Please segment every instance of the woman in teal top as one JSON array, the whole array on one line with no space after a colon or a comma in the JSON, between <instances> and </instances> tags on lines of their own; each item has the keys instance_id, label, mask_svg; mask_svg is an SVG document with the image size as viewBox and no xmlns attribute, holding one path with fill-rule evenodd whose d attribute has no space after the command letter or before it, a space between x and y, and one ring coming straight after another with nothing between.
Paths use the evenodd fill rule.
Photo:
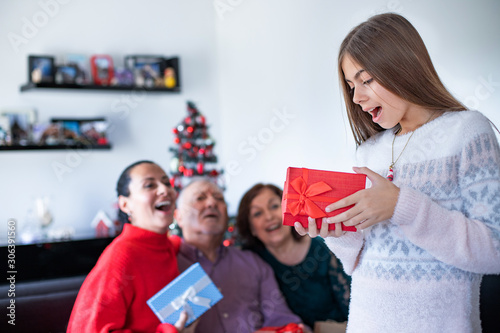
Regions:
<instances>
[{"instance_id":1,"label":"woman in teal top","mask_svg":"<svg viewBox=\"0 0 500 333\"><path fill-rule=\"evenodd\" d=\"M282 190L271 184L257 184L245 193L240 202L237 219L237 229L243 248L254 251L272 267L281 290L291 310L302 318L304 323L313 328L315 322L320 321L333 320L339 322L343 322L347 320L350 291L350 277L344 273L341 263L330 251L321 239L306 237L300 237L293 228L282 224L282 217L281 204Z\"/></svg>"}]
</instances>

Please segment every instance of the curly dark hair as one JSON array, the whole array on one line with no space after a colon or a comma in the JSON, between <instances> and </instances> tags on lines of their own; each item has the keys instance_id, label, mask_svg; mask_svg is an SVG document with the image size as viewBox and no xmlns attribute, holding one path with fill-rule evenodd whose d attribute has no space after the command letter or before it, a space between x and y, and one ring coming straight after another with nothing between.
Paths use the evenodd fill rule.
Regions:
<instances>
[{"instance_id":1,"label":"curly dark hair","mask_svg":"<svg viewBox=\"0 0 500 333\"><path fill-rule=\"evenodd\" d=\"M252 249L263 248L265 247L261 240L252 235L250 223L250 207L254 198L260 194L262 190L269 189L281 199L283 194L283 190L272 184L268 184L258 183L251 188L245 193L240 201L236 218L236 225L238 237L243 249ZM302 237L296 232L294 228L291 228L291 232L294 239L298 240Z\"/></svg>"}]
</instances>

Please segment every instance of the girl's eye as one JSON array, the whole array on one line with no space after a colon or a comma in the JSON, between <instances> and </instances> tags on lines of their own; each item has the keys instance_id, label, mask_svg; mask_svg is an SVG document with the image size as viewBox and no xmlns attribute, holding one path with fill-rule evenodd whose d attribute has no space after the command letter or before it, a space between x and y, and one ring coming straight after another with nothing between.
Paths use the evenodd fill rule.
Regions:
<instances>
[{"instance_id":1,"label":"girl's eye","mask_svg":"<svg viewBox=\"0 0 500 333\"><path fill-rule=\"evenodd\" d=\"M371 83L373 80L373 78L371 78L363 82L363 84L367 85Z\"/></svg>"},{"instance_id":2,"label":"girl's eye","mask_svg":"<svg viewBox=\"0 0 500 333\"><path fill-rule=\"evenodd\" d=\"M153 188L154 186L154 184L152 183L147 183L143 186L146 188Z\"/></svg>"},{"instance_id":3,"label":"girl's eye","mask_svg":"<svg viewBox=\"0 0 500 333\"><path fill-rule=\"evenodd\" d=\"M261 216L262 212L261 214L261 211L259 211L254 213L253 212L252 217L256 218L260 216Z\"/></svg>"},{"instance_id":4,"label":"girl's eye","mask_svg":"<svg viewBox=\"0 0 500 333\"><path fill-rule=\"evenodd\" d=\"M276 209L280 208L280 204L273 204L271 207L272 210L276 210Z\"/></svg>"}]
</instances>

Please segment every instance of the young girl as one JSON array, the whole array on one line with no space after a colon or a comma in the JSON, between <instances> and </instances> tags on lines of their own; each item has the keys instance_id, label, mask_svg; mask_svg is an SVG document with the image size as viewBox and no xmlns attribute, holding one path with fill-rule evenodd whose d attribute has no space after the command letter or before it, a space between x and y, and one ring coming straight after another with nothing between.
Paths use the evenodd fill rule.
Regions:
<instances>
[{"instance_id":1,"label":"young girl","mask_svg":"<svg viewBox=\"0 0 500 333\"><path fill-rule=\"evenodd\" d=\"M349 121L358 147L357 152L358 164L366 167L354 168L355 172L367 175L373 186L327 206L328 212L354 204L350 210L325 220L321 229L317 229L312 218L307 229L296 223L295 228L301 234L326 237L327 246L340 258L347 273L352 275L351 298L348 332L480 332L479 305L479 291L482 274L500 274L500 149L494 133L487 119L477 111L469 111L448 92L437 75L424 44L415 28L402 16L395 14L382 14L373 17L353 29L344 40L340 48L338 64ZM357 227L358 232L342 232L340 222ZM328 223L336 223L336 230L328 232Z\"/></svg>"}]
</instances>

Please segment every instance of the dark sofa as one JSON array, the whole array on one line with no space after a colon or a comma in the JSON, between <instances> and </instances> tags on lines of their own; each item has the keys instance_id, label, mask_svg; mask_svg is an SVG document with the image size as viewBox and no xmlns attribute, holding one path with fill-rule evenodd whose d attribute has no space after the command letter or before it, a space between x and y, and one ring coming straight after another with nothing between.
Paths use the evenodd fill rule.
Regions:
<instances>
[{"instance_id":1,"label":"dark sofa","mask_svg":"<svg viewBox=\"0 0 500 333\"><path fill-rule=\"evenodd\" d=\"M24 282L16 283L15 300L15 326L10 325L7 321L9 317L3 316L0 332L12 332L55 333L66 332L66 328L74 302L85 276L79 276L29 282ZM10 298L6 297L9 287L7 284L0 286L0 308L5 309L9 306Z\"/></svg>"},{"instance_id":2,"label":"dark sofa","mask_svg":"<svg viewBox=\"0 0 500 333\"><path fill-rule=\"evenodd\" d=\"M102 238L96 239L80 240L16 246L15 259L15 274L8 274L0 283L0 308L3 309L0 324L0 332L55 333L66 332L67 324L78 292L86 276L94 266L105 247L111 242L113 238ZM15 326L8 323L10 310L11 299L15 300ZM7 278L12 275L15 277L15 297L10 297L8 293L12 293L12 288ZM4 245L0 251L0 257L7 258L7 249ZM8 272L6 259L1 266L3 272Z\"/></svg>"},{"instance_id":3,"label":"dark sofa","mask_svg":"<svg viewBox=\"0 0 500 333\"><path fill-rule=\"evenodd\" d=\"M0 332L33 333L56 333L65 332L72 308L81 284L92 268L105 247L110 243L112 239L97 239L93 240L54 243L40 245L18 246L16 253L16 263L18 267L18 280L15 285L16 323L15 327L8 324L5 314L0 322ZM489 275L484 277L481 287L480 304L483 333L500 333L500 322L497 318L500 314L500 275ZM8 293L10 286L3 280L0 284L0 307L7 313L10 300ZM0 256L7 257L7 250L2 249ZM6 267L3 271L7 271Z\"/></svg>"}]
</instances>

